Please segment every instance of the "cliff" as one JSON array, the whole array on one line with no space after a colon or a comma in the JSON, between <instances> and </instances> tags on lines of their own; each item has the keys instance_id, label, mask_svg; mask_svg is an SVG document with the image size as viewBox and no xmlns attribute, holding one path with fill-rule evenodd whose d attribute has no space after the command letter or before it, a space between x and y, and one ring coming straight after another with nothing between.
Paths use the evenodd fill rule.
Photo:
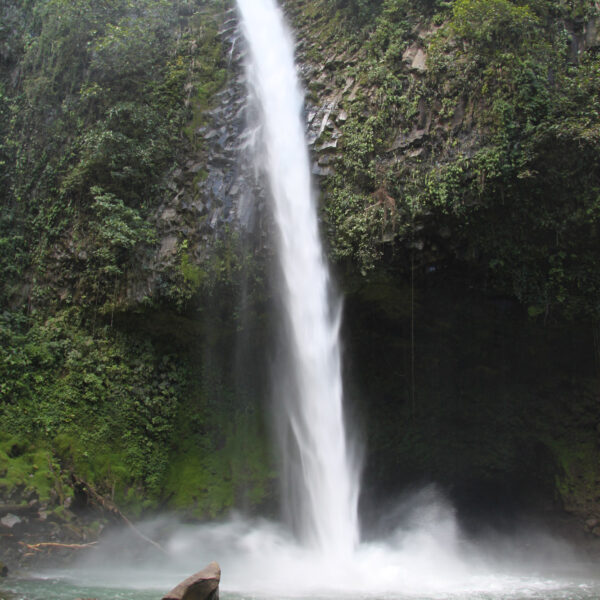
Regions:
<instances>
[{"instance_id":1,"label":"cliff","mask_svg":"<svg viewBox=\"0 0 600 600\"><path fill-rule=\"evenodd\" d=\"M367 442L364 509L410 485L435 480L454 498L461 514L566 510L575 515L582 531L599 533L598 260L599 119L598 6L593 2L426 1L288 0L283 4L297 36L299 65L307 88L306 120L315 176L321 190L322 227L340 287L346 296L344 328L348 408ZM0 35L1 292L0 347L0 493L5 504L38 503L34 514L66 512L69 520L93 501L74 482L83 481L133 514L165 507L208 519L235 507L270 513L277 503L276 462L269 451L268 370L275 300L268 282L271 266L270 222L262 187L244 158L246 112L241 43L234 13L229 2L84 1L3 5Z\"/></svg>"}]
</instances>

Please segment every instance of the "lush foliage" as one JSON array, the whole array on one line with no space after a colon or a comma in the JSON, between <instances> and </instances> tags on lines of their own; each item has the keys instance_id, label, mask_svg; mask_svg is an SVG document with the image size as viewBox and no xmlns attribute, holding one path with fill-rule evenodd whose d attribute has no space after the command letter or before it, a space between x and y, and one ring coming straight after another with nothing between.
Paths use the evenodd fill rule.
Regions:
<instances>
[{"instance_id":1,"label":"lush foliage","mask_svg":"<svg viewBox=\"0 0 600 600\"><path fill-rule=\"evenodd\" d=\"M600 295L598 230L600 111L598 2L587 0L566 3L552 0L455 0L447 2L384 0L368 9L360 2L326 2L330 21L324 23L309 9L316 4L287 0L295 8L317 82L310 82L311 99L318 108L335 106L315 145L316 160L332 174L322 177L324 223L332 258L337 262L347 289L346 314L350 379L359 378L355 401L362 401L370 445L365 478L393 490L426 478L446 483L453 489L489 493L496 508L500 491L510 498L528 488L560 499L568 509L582 516L597 512L598 483L598 333Z\"/></svg>"},{"instance_id":2,"label":"lush foliage","mask_svg":"<svg viewBox=\"0 0 600 600\"><path fill-rule=\"evenodd\" d=\"M0 436L0 470L3 474L0 483L0 493L13 493L18 489L22 498L35 497L44 502L52 500L53 495L59 496L59 492L63 489L63 479L60 474L60 468L49 451L43 448L30 443L26 439L2 432Z\"/></svg>"},{"instance_id":3,"label":"lush foliage","mask_svg":"<svg viewBox=\"0 0 600 600\"><path fill-rule=\"evenodd\" d=\"M125 282L123 274L152 250L156 239L148 219L166 192L167 177L190 142L182 132L190 121L194 124L224 81L222 50L217 35L219 3L166 2L162 0L91 2L52 1L21 4L7 11L15 23L5 37L6 67L0 86L0 111L3 115L0 148L3 171L4 201L0 227L0 239L3 249L0 275L5 282L4 299L15 303L27 293L31 303L46 303L52 295L47 287L67 289L71 298L95 307L113 304Z\"/></svg>"},{"instance_id":4,"label":"lush foliage","mask_svg":"<svg viewBox=\"0 0 600 600\"><path fill-rule=\"evenodd\" d=\"M175 507L193 509L198 516L218 514L244 496L251 505L264 500L271 475L267 470L269 459L259 418L246 406L237 407L218 364L207 365L193 352L186 354L170 343L101 326L91 333L83 327L76 309L43 320L27 319L6 313L0 319L0 414L5 432L13 432L24 439L37 440L38 450L21 458L22 467L11 461L11 477L17 477L34 463L38 465L42 497L46 496L61 467L69 469L104 493L131 508L156 505L159 500L171 498ZM58 460L61 464L48 474L46 466Z\"/></svg>"},{"instance_id":5,"label":"lush foliage","mask_svg":"<svg viewBox=\"0 0 600 600\"><path fill-rule=\"evenodd\" d=\"M71 311L28 326L27 322L5 315L2 321L2 382L1 394L2 418L7 429L27 434L32 439L44 439L86 479L113 488L122 493L126 484L143 483L153 494L158 491L166 466L177 410L177 402L186 380L185 365L177 366L173 355L160 353L147 342L128 338L124 335L100 329L91 335L77 325Z\"/></svg>"},{"instance_id":6,"label":"lush foliage","mask_svg":"<svg viewBox=\"0 0 600 600\"><path fill-rule=\"evenodd\" d=\"M166 505L207 518L236 505L256 506L272 497L273 476L259 397L268 386L259 380L249 389L235 380L241 360L233 349L242 334L251 337L247 380L261 377L267 308L254 257L226 226L206 247L189 242L197 214L166 239L163 271L153 262L163 249L157 222L183 186L193 190L207 173L202 167L206 144L199 134L215 96L227 81L227 61L219 33L224 5L206 0L33 0L0 5L0 420L0 468L10 485L34 490L45 500L63 485L62 471L71 471L129 508ZM452 298L457 315L429 325L430 311L416 327L420 353L415 360L414 328L420 292L436 274L450 273L492 297L516 298L534 326L571 316L576 323L600 318L599 230L600 224L600 65L597 47L581 46L583 24L598 18L595 2L540 0L380 0L288 0L287 6L305 26L304 57L318 65L319 80L308 82L312 100L344 87L339 106L347 115L335 122L337 147L330 157L333 174L323 182L324 219L332 256L351 273L370 317L354 353L368 366L359 369L374 385L369 418L379 420L371 441L382 452L381 470L417 468L451 476L472 470L518 472L521 444L534 453L523 419L541 415L535 441L549 448L565 472L558 490L565 498L584 485L591 498L597 458L592 402L564 428L551 420L570 414L564 398L536 402L516 382L505 395L500 383L511 378L501 347L491 361L482 356L498 342L487 320L465 340L463 325L471 322L481 298L468 306ZM242 286L256 330L236 315ZM141 293L128 305L138 282L152 281L158 294L152 299ZM193 180L183 181L182 168L192 154L198 167ZM466 421L471 429L460 440L438 434L462 429ZM316 145L332 141L332 130L326 127ZM570 476L583 463L584 480ZM440 357L439 347L450 348L448 361ZM487 444L490 429L498 444ZM371 331L374 321L386 332Z\"/></svg>"},{"instance_id":7,"label":"lush foliage","mask_svg":"<svg viewBox=\"0 0 600 600\"><path fill-rule=\"evenodd\" d=\"M554 2L512 2L508 0L460 0L435 7L430 26L418 25L415 7L401 0L385 0L368 28L370 32L360 64L352 69L366 92L343 104L350 116L342 127L342 152L338 157L334 176L328 180L329 198L326 204L334 258L358 262L365 274L386 255L394 254L397 267L405 271L418 248L418 269L448 265L465 267L498 292L517 296L533 314L600 317L600 282L594 265L600 259L594 233L598 227L599 168L598 53L594 48L586 49L575 59L569 45L576 43L566 30L574 13L588 20L598 19L592 4L569 8ZM426 71L415 74L402 64L419 48L427 55Z\"/></svg>"},{"instance_id":8,"label":"lush foliage","mask_svg":"<svg viewBox=\"0 0 600 600\"><path fill-rule=\"evenodd\" d=\"M53 0L3 4L0 8L0 276L0 420L7 435L0 448L0 469L7 472L7 486L32 486L44 500L61 486L61 472L72 472L131 510L164 503L200 516L216 515L239 501L253 507L269 496L269 460L262 423L251 402L236 405L226 374L231 365L210 363L205 345L228 337L235 326L233 305L234 279L244 261L224 234L201 265L191 251L184 233L178 234L173 263L158 274L156 298L144 298L127 314L127 285L148 276L144 269L157 251L156 210L173 194L173 174L192 154L202 160L203 146L196 132L226 79L224 51L218 32L226 11L222 2L146 0ZM180 317L201 294L205 300L192 322ZM211 297L219 295L218 317L210 308ZM197 346L189 328L205 340ZM140 324L137 332L130 331L130 320Z\"/></svg>"}]
</instances>

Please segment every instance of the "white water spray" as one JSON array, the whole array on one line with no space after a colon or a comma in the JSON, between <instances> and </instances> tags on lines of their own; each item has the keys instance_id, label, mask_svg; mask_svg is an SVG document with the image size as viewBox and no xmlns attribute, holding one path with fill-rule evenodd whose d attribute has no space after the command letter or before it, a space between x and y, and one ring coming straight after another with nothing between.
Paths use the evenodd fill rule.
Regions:
<instances>
[{"instance_id":1,"label":"white water spray","mask_svg":"<svg viewBox=\"0 0 600 600\"><path fill-rule=\"evenodd\" d=\"M350 556L358 542L357 502L358 494L358 475L350 457L344 423L339 340L340 302L333 297L319 236L314 193L311 184L310 165L302 117L303 99L296 73L293 44L275 0L237 0L249 49L247 72L260 111L264 152L258 157L268 178L279 235L279 255L283 281L282 289L293 368L291 397L280 401L286 405L288 425L295 439L300 465L292 466L294 449L284 448L284 469L293 469L298 489L294 503L303 539L316 549L339 557Z\"/></svg>"}]
</instances>

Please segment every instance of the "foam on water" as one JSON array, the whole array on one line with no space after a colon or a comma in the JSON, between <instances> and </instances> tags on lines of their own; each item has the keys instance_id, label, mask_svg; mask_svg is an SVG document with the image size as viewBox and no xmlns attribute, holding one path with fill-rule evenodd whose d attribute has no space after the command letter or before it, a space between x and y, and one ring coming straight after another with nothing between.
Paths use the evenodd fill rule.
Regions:
<instances>
[{"instance_id":1,"label":"foam on water","mask_svg":"<svg viewBox=\"0 0 600 600\"><path fill-rule=\"evenodd\" d=\"M226 595L236 594L248 598L380 598L384 599L421 598L599 598L600 588L581 568L580 560L567 545L543 533L523 530L519 536L505 537L495 534L475 542L462 535L452 508L434 488L427 488L404 500L397 511L397 522L383 539L358 545L350 556L324 555L301 544L282 525L264 520L251 520L238 516L225 522L194 526L181 524L167 517L141 524L144 534L160 541L167 552L163 557L140 542L131 531L119 531L103 539L100 548L90 552L74 572L46 574L73 577L88 584L134 589L155 589L165 591L212 560L218 560L223 570L222 589Z\"/></svg>"}]
</instances>

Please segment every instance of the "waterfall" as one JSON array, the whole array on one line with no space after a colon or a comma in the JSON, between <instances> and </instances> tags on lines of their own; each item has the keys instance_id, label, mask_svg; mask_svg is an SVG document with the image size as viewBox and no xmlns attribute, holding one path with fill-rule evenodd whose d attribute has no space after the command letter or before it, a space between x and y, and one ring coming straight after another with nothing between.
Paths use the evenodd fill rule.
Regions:
<instances>
[{"instance_id":1,"label":"waterfall","mask_svg":"<svg viewBox=\"0 0 600 600\"><path fill-rule=\"evenodd\" d=\"M358 542L358 468L353 463L345 429L339 339L340 301L333 292L319 236L315 196L311 181L310 164L302 117L303 99L294 64L294 46L281 11L274 0L237 0L248 48L247 77L260 119L261 150L256 152L255 162L267 177L275 221L278 229L278 250L281 275L281 296L285 314L286 350L291 358L291 389L277 402L284 412L287 442L281 448L285 471L293 474L293 511L299 524L301 539L315 549L339 557L351 555Z\"/></svg>"}]
</instances>

